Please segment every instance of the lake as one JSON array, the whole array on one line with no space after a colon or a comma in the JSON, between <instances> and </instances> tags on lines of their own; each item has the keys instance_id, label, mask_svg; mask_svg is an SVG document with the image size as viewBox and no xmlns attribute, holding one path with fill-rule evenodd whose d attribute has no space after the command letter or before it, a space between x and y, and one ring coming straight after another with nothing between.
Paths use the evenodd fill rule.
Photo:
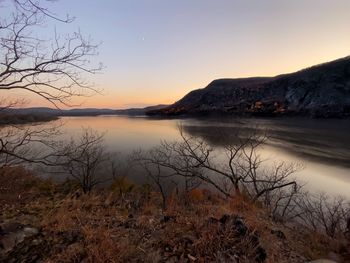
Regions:
<instances>
[{"instance_id":1,"label":"lake","mask_svg":"<svg viewBox=\"0 0 350 263\"><path fill-rule=\"evenodd\" d=\"M227 118L197 118L175 119L155 119L144 117L107 116L99 116L95 117L62 117L65 134L74 135L80 132L82 127L90 127L100 132L105 132L106 145L109 151L127 154L137 149L148 149L159 144L163 140L174 141L180 138L178 127L180 123L186 134L202 138L210 144L219 147L231 140L229 135L234 133L238 130L242 133L257 129L263 132L267 131L269 138L260 150L260 154L269 162L276 162L281 161L301 163L305 168L295 175L300 180L307 183L306 187L312 191L323 191L333 195L338 194L350 197L350 120L333 120L293 118L261 118L257 119L251 118L247 119Z\"/></svg>"}]
</instances>

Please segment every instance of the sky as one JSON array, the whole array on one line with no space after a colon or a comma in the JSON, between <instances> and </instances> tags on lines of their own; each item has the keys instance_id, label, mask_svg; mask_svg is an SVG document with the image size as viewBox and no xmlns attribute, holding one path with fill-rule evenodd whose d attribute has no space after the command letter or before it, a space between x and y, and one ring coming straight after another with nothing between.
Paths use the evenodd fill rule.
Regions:
<instances>
[{"instance_id":1,"label":"sky","mask_svg":"<svg viewBox=\"0 0 350 263\"><path fill-rule=\"evenodd\" d=\"M139 107L158 104L169 104L178 100L193 89L203 88L215 78L234 78L254 76L271 76L295 71L312 65L329 61L350 55L350 0L344 0L177 0L100 0L59 0L52 5L53 12L63 16L68 13L76 18L73 23L66 25L58 25L57 30L72 31L79 29L85 34L91 36L96 42L100 42L99 55L92 60L104 62L105 68L102 73L95 76L89 76L99 89L103 89L103 93L90 98L85 98L82 107L118 108ZM44 101L34 97L30 101L30 106L46 105ZM49 25L45 29L48 35L53 33L54 27Z\"/></svg>"}]
</instances>

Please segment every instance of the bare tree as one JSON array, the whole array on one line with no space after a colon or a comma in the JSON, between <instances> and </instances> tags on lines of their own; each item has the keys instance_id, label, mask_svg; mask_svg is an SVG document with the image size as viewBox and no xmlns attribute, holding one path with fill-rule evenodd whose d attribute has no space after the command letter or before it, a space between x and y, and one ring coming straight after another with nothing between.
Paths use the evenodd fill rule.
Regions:
<instances>
[{"instance_id":1,"label":"bare tree","mask_svg":"<svg viewBox=\"0 0 350 263\"><path fill-rule=\"evenodd\" d=\"M71 15L66 14L66 17L60 17L56 14L54 13L48 8L43 5L45 3L55 2L57 0L44 0L40 1L36 0L37 1L31 0L10 0L12 1L16 4L15 7L19 10L23 12L38 12L54 20L64 23L69 23L73 21L74 17L69 16ZM6 0L2 0L3 3Z\"/></svg>"},{"instance_id":2,"label":"bare tree","mask_svg":"<svg viewBox=\"0 0 350 263\"><path fill-rule=\"evenodd\" d=\"M184 190L183 196L187 205L187 196L190 191L197 188L201 185L201 180L194 175L194 171L186 173L182 173L179 177L179 171L166 166L162 165L162 163L164 156L164 152L161 152L161 147L156 147L148 151L137 151L132 154L132 159L134 163L138 166L142 168L142 172L145 172L146 178L151 182L151 186L155 187L157 191L161 194L162 200L162 209L166 211L167 205L167 201L171 191L175 187L177 195L179 193L179 187Z\"/></svg>"},{"instance_id":3,"label":"bare tree","mask_svg":"<svg viewBox=\"0 0 350 263\"><path fill-rule=\"evenodd\" d=\"M306 193L302 193L297 200L298 208L297 218L305 225L315 231L322 232L333 238L345 235L348 229L347 221L350 217L350 203L343 197L330 197L324 193L314 194Z\"/></svg>"},{"instance_id":4,"label":"bare tree","mask_svg":"<svg viewBox=\"0 0 350 263\"><path fill-rule=\"evenodd\" d=\"M302 193L303 185L299 183L295 185L294 184L289 187L280 188L275 190L271 193L267 193L264 197L263 201L270 214L275 221L279 221L283 223L290 222L296 218L300 212L299 205L297 201Z\"/></svg>"},{"instance_id":5,"label":"bare tree","mask_svg":"<svg viewBox=\"0 0 350 263\"><path fill-rule=\"evenodd\" d=\"M0 90L24 90L35 94L50 102L57 107L61 105L70 105L70 99L75 96L80 96L85 95L89 91L96 91L84 78L82 73L95 73L103 67L100 65L96 67L90 65L89 58L97 54L96 50L97 45L91 43L90 39L85 39L80 32L75 32L70 35L62 36L55 32L53 39L43 39L33 33L38 28L49 19L53 17L47 9L41 7L38 1L35 2L27 0L10 0L5 2L11 6L8 11L13 10L7 17L0 19ZM70 22L69 18L60 22ZM58 18L54 18L57 22Z\"/></svg>"},{"instance_id":6,"label":"bare tree","mask_svg":"<svg viewBox=\"0 0 350 263\"><path fill-rule=\"evenodd\" d=\"M51 12L45 5L54 1L50 0L1 0L0 5L3 14L8 14L0 17L0 89L1 95L0 110L3 114L10 108L22 106L23 102L20 98L11 99L6 91L24 91L42 98L56 107L73 105L72 97L81 96L87 96L99 91L85 78L85 74L93 74L102 69L102 65L93 65L90 61L91 57L96 55L98 45L92 43L91 39L84 37L79 30L68 35L61 35L53 30L53 37L43 37L34 33L48 23L70 23L75 19L67 15L64 19ZM56 129L61 125L48 126L33 126L9 125L0 127L0 156L1 166L25 161L46 163L48 155L33 152L33 146L41 146L47 149L52 147L52 136L58 133Z\"/></svg>"},{"instance_id":7,"label":"bare tree","mask_svg":"<svg viewBox=\"0 0 350 263\"><path fill-rule=\"evenodd\" d=\"M261 200L263 201L265 205L269 205L273 202L272 199L274 199L276 190L283 189L285 194L285 188L290 187L292 194L297 192L298 188L298 183L290 177L298 171L300 166L297 164L281 162L273 165L268 168L264 168L260 166L262 162L259 157L252 157L250 155L245 158L247 164L242 168L245 172L244 180L243 181L247 186L248 193L254 201ZM288 196L291 197L290 193Z\"/></svg>"},{"instance_id":8,"label":"bare tree","mask_svg":"<svg viewBox=\"0 0 350 263\"><path fill-rule=\"evenodd\" d=\"M77 139L72 139L68 141L63 141L55 147L57 147L54 152L50 157L51 163L60 167L59 172L68 175L76 181L85 193L89 192L97 185L112 179L108 177L106 167L109 167L110 161L109 154L104 149L105 147L103 143L103 134L100 134L90 129L83 129L81 136Z\"/></svg>"},{"instance_id":9,"label":"bare tree","mask_svg":"<svg viewBox=\"0 0 350 263\"><path fill-rule=\"evenodd\" d=\"M50 165L50 157L55 146L54 138L60 134L61 123L59 122L55 124L25 125L7 125L4 127L0 127L0 166L16 165L26 163Z\"/></svg>"},{"instance_id":10,"label":"bare tree","mask_svg":"<svg viewBox=\"0 0 350 263\"><path fill-rule=\"evenodd\" d=\"M163 141L160 146L153 149L144 159L147 163L152 163L168 169L172 171L176 174L186 178L195 178L213 187L227 197L231 197L244 191L250 195L253 201L263 201L267 203L269 198L275 191L289 187L296 190L297 184L290 176L297 171L296 166L289 164L282 163L277 165L273 170L267 171L262 165L263 161L258 154L257 150L265 140L265 135L261 136L256 133L240 138L230 145L226 145L223 149L224 155L219 155L220 150L214 148L199 138L186 136L180 126L181 141L171 142Z\"/></svg>"},{"instance_id":11,"label":"bare tree","mask_svg":"<svg viewBox=\"0 0 350 263\"><path fill-rule=\"evenodd\" d=\"M5 114L7 111L16 107L19 107L25 104L25 100L23 99L12 99L4 97L2 98L0 98L0 114Z\"/></svg>"},{"instance_id":12,"label":"bare tree","mask_svg":"<svg viewBox=\"0 0 350 263\"><path fill-rule=\"evenodd\" d=\"M139 162L139 163L143 168L146 173L147 178L151 180L151 186L154 185L157 189L161 195L162 199L162 209L166 211L167 205L167 195L168 197L166 190L165 181L167 177L162 172L160 165L149 165L148 163L144 162Z\"/></svg>"}]
</instances>

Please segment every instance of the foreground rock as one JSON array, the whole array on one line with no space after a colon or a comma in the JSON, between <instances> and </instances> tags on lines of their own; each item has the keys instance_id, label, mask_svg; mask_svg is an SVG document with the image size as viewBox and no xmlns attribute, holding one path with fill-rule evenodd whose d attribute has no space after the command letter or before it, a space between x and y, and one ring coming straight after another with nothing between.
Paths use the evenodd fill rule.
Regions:
<instances>
[{"instance_id":1,"label":"foreground rock","mask_svg":"<svg viewBox=\"0 0 350 263\"><path fill-rule=\"evenodd\" d=\"M44 244L42 236L37 228L28 225L24 225L14 222L13 222L0 225L0 262L36 262L40 258L42 253L44 252L43 249Z\"/></svg>"},{"instance_id":2,"label":"foreground rock","mask_svg":"<svg viewBox=\"0 0 350 263\"><path fill-rule=\"evenodd\" d=\"M0 247L5 253L11 250L18 244L22 242L27 238L32 237L38 234L39 230L30 226L25 226L18 223L10 223L6 224L0 225Z\"/></svg>"}]
</instances>

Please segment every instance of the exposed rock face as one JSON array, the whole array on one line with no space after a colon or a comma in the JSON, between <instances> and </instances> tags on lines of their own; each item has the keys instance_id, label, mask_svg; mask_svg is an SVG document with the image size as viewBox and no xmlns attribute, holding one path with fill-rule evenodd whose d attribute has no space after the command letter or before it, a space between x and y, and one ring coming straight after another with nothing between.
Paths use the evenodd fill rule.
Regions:
<instances>
[{"instance_id":1,"label":"exposed rock face","mask_svg":"<svg viewBox=\"0 0 350 263\"><path fill-rule=\"evenodd\" d=\"M35 228L28 226L24 226L20 224L16 223L10 223L12 224L8 224L0 225L0 245L1 249L0 252L5 251L3 252L7 252L9 251L18 244L24 241L27 237L31 237L37 235L39 231Z\"/></svg>"},{"instance_id":2,"label":"exposed rock face","mask_svg":"<svg viewBox=\"0 0 350 263\"><path fill-rule=\"evenodd\" d=\"M337 117L350 116L350 57L346 57L335 61L319 65L290 74L273 77L234 79L224 79L216 80L211 83L205 88L192 91L183 98L171 106L158 110L152 110L147 113L150 115L168 115L199 114L216 112L221 113L235 114L268 115L278 115L285 114L306 115L320 117Z\"/></svg>"},{"instance_id":3,"label":"exposed rock face","mask_svg":"<svg viewBox=\"0 0 350 263\"><path fill-rule=\"evenodd\" d=\"M41 255L45 246L40 233L38 229L28 225L23 225L19 223L9 223L0 225L0 262L37 262Z\"/></svg>"}]
</instances>

